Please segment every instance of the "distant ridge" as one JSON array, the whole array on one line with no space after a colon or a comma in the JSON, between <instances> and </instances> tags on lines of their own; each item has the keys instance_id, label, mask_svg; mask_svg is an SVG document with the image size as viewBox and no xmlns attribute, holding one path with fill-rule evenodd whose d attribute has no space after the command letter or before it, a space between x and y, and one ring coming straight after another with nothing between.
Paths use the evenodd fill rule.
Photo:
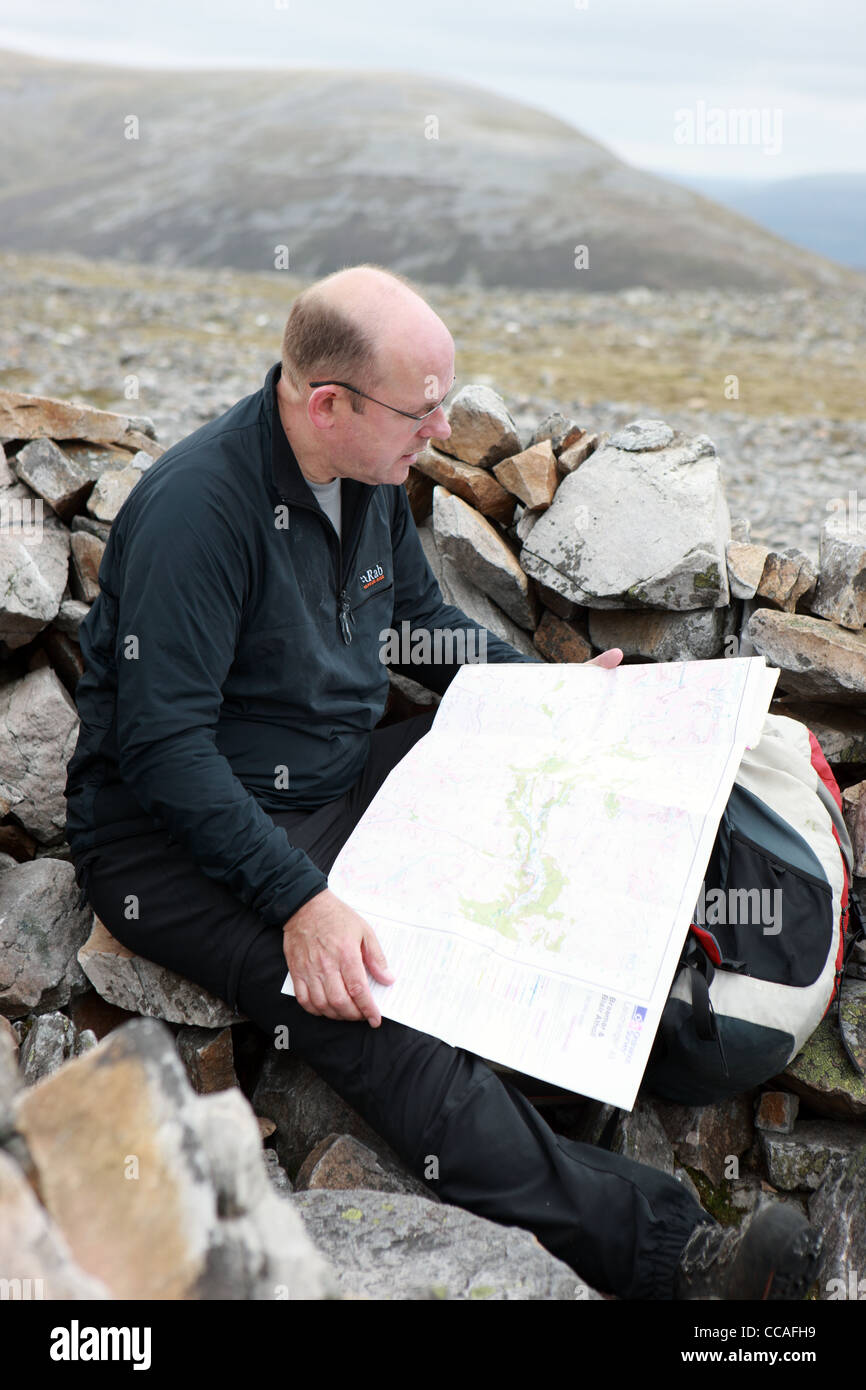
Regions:
<instances>
[{"instance_id":1,"label":"distant ridge","mask_svg":"<svg viewBox=\"0 0 866 1390\"><path fill-rule=\"evenodd\" d=\"M0 54L0 246L11 250L60 251L162 264L272 270L276 246L288 246L289 269L300 277L321 275L347 263L374 259L432 284L614 290L626 287L768 289L863 284L855 272L802 250L692 190L633 168L559 119L469 84L407 73L318 70L153 71L42 59L7 51ZM588 246L588 267L575 269L575 247ZM124 138L125 120L137 117L139 139ZM438 139L426 138L432 116L438 123Z\"/></svg>"}]
</instances>

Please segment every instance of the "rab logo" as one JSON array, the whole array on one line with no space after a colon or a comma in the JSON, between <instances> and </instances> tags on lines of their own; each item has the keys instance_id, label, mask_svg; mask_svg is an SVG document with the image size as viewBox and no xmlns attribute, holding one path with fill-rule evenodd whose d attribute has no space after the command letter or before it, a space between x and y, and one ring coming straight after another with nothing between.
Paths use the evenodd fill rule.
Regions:
<instances>
[{"instance_id":1,"label":"rab logo","mask_svg":"<svg viewBox=\"0 0 866 1390\"><path fill-rule=\"evenodd\" d=\"M384 578L384 571L380 564L360 573L359 580L362 588L367 589L373 586Z\"/></svg>"}]
</instances>

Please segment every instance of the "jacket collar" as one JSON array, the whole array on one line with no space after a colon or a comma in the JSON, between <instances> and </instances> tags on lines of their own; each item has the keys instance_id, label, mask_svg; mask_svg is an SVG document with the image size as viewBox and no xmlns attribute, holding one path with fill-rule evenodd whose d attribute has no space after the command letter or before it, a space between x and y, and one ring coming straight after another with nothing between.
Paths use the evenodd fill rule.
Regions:
<instances>
[{"instance_id":1,"label":"jacket collar","mask_svg":"<svg viewBox=\"0 0 866 1390\"><path fill-rule=\"evenodd\" d=\"M277 361L267 372L264 385L264 410L271 430L271 478L278 495L286 498L289 503L318 507L315 497L301 471L296 457L282 425L276 395L276 384L281 372L281 362ZM344 478L341 490L344 536L348 537L351 524L364 503L365 495L375 493L376 484L368 484L356 479Z\"/></svg>"}]
</instances>

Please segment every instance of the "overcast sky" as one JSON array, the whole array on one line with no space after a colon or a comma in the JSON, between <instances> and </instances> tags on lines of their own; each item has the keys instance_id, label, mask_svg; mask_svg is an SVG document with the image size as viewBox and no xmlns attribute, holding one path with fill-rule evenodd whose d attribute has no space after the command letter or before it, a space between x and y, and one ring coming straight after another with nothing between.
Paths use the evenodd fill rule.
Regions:
<instances>
[{"instance_id":1,"label":"overcast sky","mask_svg":"<svg viewBox=\"0 0 866 1390\"><path fill-rule=\"evenodd\" d=\"M699 0L438 0L242 0L21 0L0 0L0 46L50 56L149 67L338 67L409 70L467 80L556 114L632 163L660 172L726 177L777 178L807 173L866 171L866 25L863 0L726 0L708 11ZM730 113L744 108L760 113L748 131Z\"/></svg>"}]
</instances>

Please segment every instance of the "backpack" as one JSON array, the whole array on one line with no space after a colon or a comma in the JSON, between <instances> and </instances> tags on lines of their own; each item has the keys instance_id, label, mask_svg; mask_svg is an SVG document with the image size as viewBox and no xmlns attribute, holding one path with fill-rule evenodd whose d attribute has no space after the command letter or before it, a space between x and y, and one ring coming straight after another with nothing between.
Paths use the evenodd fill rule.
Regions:
<instances>
[{"instance_id":1,"label":"backpack","mask_svg":"<svg viewBox=\"0 0 866 1390\"><path fill-rule=\"evenodd\" d=\"M646 1089L665 1099L689 1105L706 1105L751 1089L777 1075L795 1057L839 996L848 954L864 931L858 903L849 893L853 854L842 812L841 792L815 735L803 724L785 716L767 714L759 742L744 754L716 836L701 891L644 1076ZM841 1034L846 1051L857 1071L862 1071ZM854 930L849 937L849 907Z\"/></svg>"}]
</instances>

